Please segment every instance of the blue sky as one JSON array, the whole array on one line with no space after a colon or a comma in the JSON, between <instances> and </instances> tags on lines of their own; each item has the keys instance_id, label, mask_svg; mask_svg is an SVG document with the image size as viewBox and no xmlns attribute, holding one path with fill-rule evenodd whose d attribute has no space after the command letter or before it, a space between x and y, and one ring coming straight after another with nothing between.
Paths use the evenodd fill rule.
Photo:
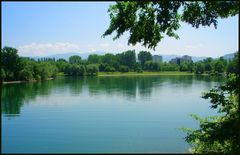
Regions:
<instances>
[{"instance_id":1,"label":"blue sky","mask_svg":"<svg viewBox=\"0 0 240 155\"><path fill-rule=\"evenodd\" d=\"M158 45L155 51L147 49L138 44L135 46L128 46L127 43L128 33L127 33L119 39L114 41L112 39L113 35L102 38L100 37L108 27L110 22L109 16L107 12L109 5L116 2L2 2L2 47L7 46L18 48L19 55L24 56L44 56L61 53L75 52L84 53L98 51L103 51L112 53L116 53L130 49L134 49L137 51L144 50L148 50L155 54L175 54L182 55L186 54L196 56L205 56L218 57L238 50L238 16L232 17L225 19L219 19L217 30L213 26L209 27L196 29L187 24L183 23L181 28L177 31L181 39L177 40L172 38L166 37Z\"/></svg>"}]
</instances>

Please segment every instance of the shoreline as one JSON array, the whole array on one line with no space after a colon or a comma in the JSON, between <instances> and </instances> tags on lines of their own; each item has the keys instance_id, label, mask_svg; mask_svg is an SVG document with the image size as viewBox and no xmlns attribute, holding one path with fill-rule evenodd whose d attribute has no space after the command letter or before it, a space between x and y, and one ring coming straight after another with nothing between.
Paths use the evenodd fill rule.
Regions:
<instances>
[{"instance_id":1,"label":"shoreline","mask_svg":"<svg viewBox=\"0 0 240 155\"><path fill-rule=\"evenodd\" d=\"M22 81L3 81L2 84L4 85L8 84L12 84L25 83L29 83L38 82L51 80L55 79L53 78L49 78L47 79L38 81L38 80Z\"/></svg>"},{"instance_id":2,"label":"shoreline","mask_svg":"<svg viewBox=\"0 0 240 155\"><path fill-rule=\"evenodd\" d=\"M148 76L165 75L198 75L194 73L185 72L173 71L164 71L162 72L144 72L140 73L134 72L97 72L99 73L95 76L100 77L121 76ZM10 84L27 83L39 82L51 80L56 79L54 78L48 78L48 79L37 81L39 80L22 81L3 81L2 83L3 85ZM205 74L198 74L204 76L212 76L212 75L204 73ZM64 75L60 74L56 76L58 77L64 76L64 77L68 75Z\"/></svg>"},{"instance_id":3,"label":"shoreline","mask_svg":"<svg viewBox=\"0 0 240 155\"><path fill-rule=\"evenodd\" d=\"M120 72L99 72L97 76L142 76L157 75L194 75L194 73L182 72L144 72L140 73L134 72L128 72L124 73Z\"/></svg>"}]
</instances>

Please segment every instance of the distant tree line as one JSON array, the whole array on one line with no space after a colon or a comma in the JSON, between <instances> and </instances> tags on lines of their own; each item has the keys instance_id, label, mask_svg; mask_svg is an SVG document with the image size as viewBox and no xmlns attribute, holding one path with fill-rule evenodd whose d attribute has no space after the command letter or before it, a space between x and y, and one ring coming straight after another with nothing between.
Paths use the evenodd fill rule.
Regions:
<instances>
[{"instance_id":1,"label":"distant tree line","mask_svg":"<svg viewBox=\"0 0 240 155\"><path fill-rule=\"evenodd\" d=\"M99 71L102 72L126 72L133 71L131 72L154 71L175 71L194 72L197 74L201 74L205 73L210 74L214 74L231 73L236 72L237 62L233 60L228 61L222 58L216 59L209 58L194 63L191 61L184 61L179 64L170 63L164 62L154 62L152 58L152 54L147 51L140 51L137 56L139 61L137 61L135 50L129 50L121 53L115 54L108 53L104 55L100 55L94 54L89 55L87 60L83 60L80 56L75 55L70 57L68 61L64 59L55 60L55 58L40 58L36 60L26 57L20 57L17 53L17 49L10 47L4 47L1 51L1 79L5 81L10 81L21 80L25 81L38 80L45 80L49 78L54 78L60 71L66 75L75 76L82 76L86 75L91 76L97 75Z\"/></svg>"}]
</instances>

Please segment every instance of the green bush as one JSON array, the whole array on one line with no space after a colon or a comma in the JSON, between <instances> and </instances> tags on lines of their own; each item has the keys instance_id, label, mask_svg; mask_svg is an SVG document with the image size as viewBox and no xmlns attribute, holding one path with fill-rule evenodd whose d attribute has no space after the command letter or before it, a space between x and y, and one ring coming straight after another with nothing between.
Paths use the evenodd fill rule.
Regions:
<instances>
[{"instance_id":1,"label":"green bush","mask_svg":"<svg viewBox=\"0 0 240 155\"><path fill-rule=\"evenodd\" d=\"M26 69L24 69L20 71L19 76L20 80L29 81L34 79L31 71Z\"/></svg>"},{"instance_id":2,"label":"green bush","mask_svg":"<svg viewBox=\"0 0 240 155\"><path fill-rule=\"evenodd\" d=\"M106 67L104 71L107 72L114 72L115 70L115 68L114 67L110 67L109 65L107 66Z\"/></svg>"},{"instance_id":3,"label":"green bush","mask_svg":"<svg viewBox=\"0 0 240 155\"><path fill-rule=\"evenodd\" d=\"M142 73L144 71L140 68L137 68L136 71L138 73Z\"/></svg>"},{"instance_id":4,"label":"green bush","mask_svg":"<svg viewBox=\"0 0 240 155\"><path fill-rule=\"evenodd\" d=\"M78 75L83 76L84 75L86 71L84 66L82 65L75 64L72 64L68 65L65 69L65 73L69 75L76 76L80 76Z\"/></svg>"},{"instance_id":5,"label":"green bush","mask_svg":"<svg viewBox=\"0 0 240 155\"><path fill-rule=\"evenodd\" d=\"M119 67L119 71L122 72L128 72L129 70L130 69L126 66L122 65Z\"/></svg>"},{"instance_id":6,"label":"green bush","mask_svg":"<svg viewBox=\"0 0 240 155\"><path fill-rule=\"evenodd\" d=\"M40 75L36 75L35 78L35 80L40 81L41 80L41 76Z\"/></svg>"},{"instance_id":7,"label":"green bush","mask_svg":"<svg viewBox=\"0 0 240 155\"><path fill-rule=\"evenodd\" d=\"M6 76L5 72L3 68L1 68L1 80L3 80L7 77Z\"/></svg>"},{"instance_id":8,"label":"green bush","mask_svg":"<svg viewBox=\"0 0 240 155\"><path fill-rule=\"evenodd\" d=\"M87 65L86 68L87 74L92 76L93 75L97 75L97 74L99 70L98 66L93 64L89 64L91 65Z\"/></svg>"}]
</instances>

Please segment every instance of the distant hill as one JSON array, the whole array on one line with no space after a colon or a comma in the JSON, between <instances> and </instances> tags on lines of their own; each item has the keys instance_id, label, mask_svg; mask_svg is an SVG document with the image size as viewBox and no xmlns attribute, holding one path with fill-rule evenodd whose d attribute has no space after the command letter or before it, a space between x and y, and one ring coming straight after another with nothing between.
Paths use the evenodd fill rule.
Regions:
<instances>
[{"instance_id":1,"label":"distant hill","mask_svg":"<svg viewBox=\"0 0 240 155\"><path fill-rule=\"evenodd\" d=\"M234 54L236 53L229 53L231 54L227 54L223 56L224 59L229 60L234 58Z\"/></svg>"},{"instance_id":2,"label":"distant hill","mask_svg":"<svg viewBox=\"0 0 240 155\"><path fill-rule=\"evenodd\" d=\"M172 59L177 57L181 57L184 55L160 55L163 57L163 61L166 62L168 62ZM191 56L194 63L195 62L200 61L205 59L208 57L203 57ZM224 59L229 60L234 58L234 54L236 53L229 53L231 54L227 54L223 56ZM217 58L212 58L215 59Z\"/></svg>"},{"instance_id":3,"label":"distant hill","mask_svg":"<svg viewBox=\"0 0 240 155\"><path fill-rule=\"evenodd\" d=\"M184 55L160 55L163 57L163 61L165 62L169 62L170 60L176 58L177 57L181 57ZM194 62L202 60L207 58L208 57L203 57L191 56L193 61Z\"/></svg>"},{"instance_id":4,"label":"distant hill","mask_svg":"<svg viewBox=\"0 0 240 155\"><path fill-rule=\"evenodd\" d=\"M177 58L175 57L179 57L179 55L161 55L163 60L163 62L168 62L172 59Z\"/></svg>"},{"instance_id":5,"label":"distant hill","mask_svg":"<svg viewBox=\"0 0 240 155\"><path fill-rule=\"evenodd\" d=\"M90 54L94 54L103 55L107 52L98 51L94 51L96 52L86 53L80 53L74 52L70 53L58 54L46 56L43 58L55 58L56 60L61 59L63 59L68 60L69 58L70 57L74 55L78 55L79 56L83 59L87 59ZM38 57L33 57L33 59L38 60L36 59L42 58L44 57L40 57L36 56Z\"/></svg>"},{"instance_id":6,"label":"distant hill","mask_svg":"<svg viewBox=\"0 0 240 155\"><path fill-rule=\"evenodd\" d=\"M61 58L67 60L68 60L70 56L77 55L78 55L83 59L87 59L90 54L92 54L103 55L107 53L108 52L100 51L93 51L95 52L85 53L80 53L74 52L70 53L58 54L53 55L45 56L45 58L55 58L57 60ZM181 57L184 55L161 55L163 58L163 62L168 62L172 59L176 58L177 57ZM195 56L191 56L194 63L195 62L208 58L206 57L201 57ZM231 54L227 54L223 56L224 58L224 59L228 60L233 58L235 53L229 53ZM33 59L37 60L39 58L43 58L41 57L33 57Z\"/></svg>"},{"instance_id":7,"label":"distant hill","mask_svg":"<svg viewBox=\"0 0 240 155\"><path fill-rule=\"evenodd\" d=\"M61 58L62 59L68 60L69 58L70 57L74 55L78 55L79 56L83 59L87 59L90 54L92 54L103 55L107 53L108 52L96 51L95 52L87 53L80 53L74 52L70 53L58 54L53 55L45 56L45 58L55 58L57 60ZM183 55L160 55L163 57L163 61L165 62L169 62L172 59L177 57L181 57ZM194 62L205 59L207 57L200 57L192 56L192 59ZM43 57L40 57L36 56L38 57L34 57L32 58L36 60Z\"/></svg>"}]
</instances>

